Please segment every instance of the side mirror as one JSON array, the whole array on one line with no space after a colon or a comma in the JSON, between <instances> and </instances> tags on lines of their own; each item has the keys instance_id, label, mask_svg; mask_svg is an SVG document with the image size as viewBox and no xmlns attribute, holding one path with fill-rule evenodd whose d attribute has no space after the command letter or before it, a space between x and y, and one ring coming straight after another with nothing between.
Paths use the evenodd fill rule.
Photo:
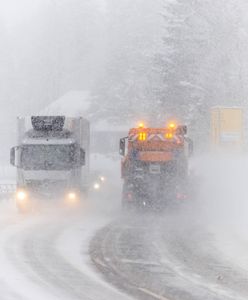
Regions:
<instances>
[{"instance_id":1,"label":"side mirror","mask_svg":"<svg viewBox=\"0 0 248 300\"><path fill-rule=\"evenodd\" d=\"M15 151L16 147L12 147L10 151L10 164L14 166L16 166L15 161Z\"/></svg>"},{"instance_id":2,"label":"side mirror","mask_svg":"<svg viewBox=\"0 0 248 300\"><path fill-rule=\"evenodd\" d=\"M176 132L177 134L182 135L186 135L187 133L187 126L185 125L181 125L177 127Z\"/></svg>"},{"instance_id":3,"label":"side mirror","mask_svg":"<svg viewBox=\"0 0 248 300\"><path fill-rule=\"evenodd\" d=\"M80 148L80 166L84 166L85 164L85 153L84 149Z\"/></svg>"},{"instance_id":4,"label":"side mirror","mask_svg":"<svg viewBox=\"0 0 248 300\"><path fill-rule=\"evenodd\" d=\"M21 159L21 155L22 147L20 146L15 146L17 147L12 147L10 151L10 164L18 168L19 167L22 165L20 163Z\"/></svg>"},{"instance_id":5,"label":"side mirror","mask_svg":"<svg viewBox=\"0 0 248 300\"><path fill-rule=\"evenodd\" d=\"M125 144L125 138L121 138L120 140L119 149L119 154L123 156L125 156L125 146L126 142Z\"/></svg>"}]
</instances>

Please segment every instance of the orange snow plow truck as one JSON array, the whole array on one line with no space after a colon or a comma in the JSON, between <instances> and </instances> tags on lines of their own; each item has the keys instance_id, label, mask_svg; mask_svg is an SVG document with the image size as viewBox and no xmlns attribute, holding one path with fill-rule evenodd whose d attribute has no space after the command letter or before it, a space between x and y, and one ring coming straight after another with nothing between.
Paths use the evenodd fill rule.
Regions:
<instances>
[{"instance_id":1,"label":"orange snow plow truck","mask_svg":"<svg viewBox=\"0 0 248 300\"><path fill-rule=\"evenodd\" d=\"M178 126L171 122L166 128L147 128L141 123L138 128L130 129L128 136L120 139L120 153L123 157L121 165L121 171L123 180L122 205L123 208L134 207L140 207L144 206L161 208L167 205L176 199L183 199L187 197L188 159L193 151L193 143L187 136L187 127L182 125Z\"/></svg>"}]
</instances>

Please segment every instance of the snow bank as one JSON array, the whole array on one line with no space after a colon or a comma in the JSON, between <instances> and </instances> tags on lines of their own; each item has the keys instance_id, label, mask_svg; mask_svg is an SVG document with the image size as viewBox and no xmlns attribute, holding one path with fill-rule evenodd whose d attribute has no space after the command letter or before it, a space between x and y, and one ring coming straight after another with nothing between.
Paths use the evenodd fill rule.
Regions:
<instances>
[{"instance_id":1,"label":"snow bank","mask_svg":"<svg viewBox=\"0 0 248 300\"><path fill-rule=\"evenodd\" d=\"M216 249L233 264L237 265L248 270L248 220L247 216L248 208L248 157L244 156L229 156L207 157L198 157L197 169L197 173L199 177L200 185L200 191L197 199L192 208L192 214L197 218L201 220L202 225L208 229L212 234L215 240Z\"/></svg>"}]
</instances>

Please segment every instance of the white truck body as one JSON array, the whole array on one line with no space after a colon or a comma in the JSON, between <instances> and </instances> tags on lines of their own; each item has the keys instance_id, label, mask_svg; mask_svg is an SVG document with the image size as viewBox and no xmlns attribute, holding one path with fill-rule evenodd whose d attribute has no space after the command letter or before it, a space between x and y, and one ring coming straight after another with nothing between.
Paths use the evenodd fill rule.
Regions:
<instances>
[{"instance_id":1,"label":"white truck body","mask_svg":"<svg viewBox=\"0 0 248 300\"><path fill-rule=\"evenodd\" d=\"M17 188L30 198L42 198L46 199L55 198L65 198L68 193L76 193L78 194L87 193L89 185L89 122L81 117L73 118L69 118L61 116L37 116L35 117L18 117L17 122L18 138L18 142L17 146L11 149L11 163L17 167Z\"/></svg>"}]
</instances>

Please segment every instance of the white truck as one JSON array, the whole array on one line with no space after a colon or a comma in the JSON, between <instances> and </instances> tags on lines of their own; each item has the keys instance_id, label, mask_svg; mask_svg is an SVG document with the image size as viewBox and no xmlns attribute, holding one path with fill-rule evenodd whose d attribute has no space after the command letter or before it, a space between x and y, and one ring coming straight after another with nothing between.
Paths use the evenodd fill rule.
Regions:
<instances>
[{"instance_id":1,"label":"white truck","mask_svg":"<svg viewBox=\"0 0 248 300\"><path fill-rule=\"evenodd\" d=\"M71 204L79 203L81 197L87 193L89 186L89 122L82 117L72 118L61 116L33 116L31 117L18 117L17 121L18 129L18 145L12 148L10 152L10 161L12 165L17 167L17 179L16 202L17 207L20 212L25 212L31 210L37 203L64 202Z\"/></svg>"}]
</instances>

